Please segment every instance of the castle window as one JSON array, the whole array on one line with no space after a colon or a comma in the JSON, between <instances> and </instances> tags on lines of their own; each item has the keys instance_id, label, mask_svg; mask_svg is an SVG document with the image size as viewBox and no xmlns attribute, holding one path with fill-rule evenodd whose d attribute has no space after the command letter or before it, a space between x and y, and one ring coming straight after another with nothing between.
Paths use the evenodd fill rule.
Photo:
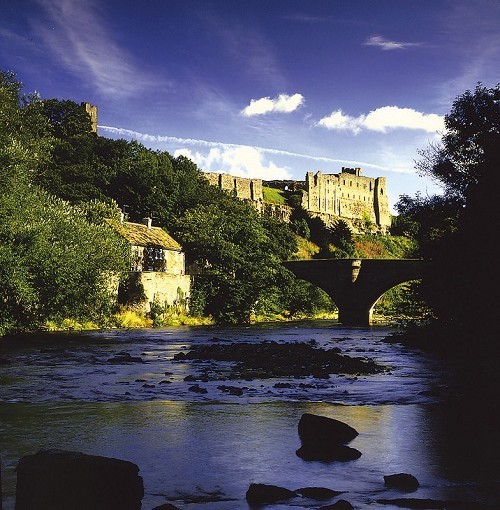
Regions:
<instances>
[{"instance_id":1,"label":"castle window","mask_svg":"<svg viewBox=\"0 0 500 510\"><path fill-rule=\"evenodd\" d=\"M380 194L383 195L383 190L382 187L380 190Z\"/></svg>"},{"instance_id":2,"label":"castle window","mask_svg":"<svg viewBox=\"0 0 500 510\"><path fill-rule=\"evenodd\" d=\"M349 186L352 187L352 182L351 180Z\"/></svg>"},{"instance_id":3,"label":"castle window","mask_svg":"<svg viewBox=\"0 0 500 510\"><path fill-rule=\"evenodd\" d=\"M344 178L343 183L343 185L346 185L346 182Z\"/></svg>"}]
</instances>

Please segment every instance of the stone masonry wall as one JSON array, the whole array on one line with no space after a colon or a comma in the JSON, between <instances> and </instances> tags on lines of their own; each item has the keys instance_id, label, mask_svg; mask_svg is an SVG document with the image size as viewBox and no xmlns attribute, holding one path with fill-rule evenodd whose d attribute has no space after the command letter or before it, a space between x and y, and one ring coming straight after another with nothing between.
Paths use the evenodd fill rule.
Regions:
<instances>
[{"instance_id":1,"label":"stone masonry wall","mask_svg":"<svg viewBox=\"0 0 500 510\"><path fill-rule=\"evenodd\" d=\"M391 223L386 186L386 181L385 177L373 178L361 176L361 168L349 169L343 168L341 174L327 174L308 172L306 176L306 191L303 195L302 206L310 212L321 217L335 217L345 219L357 230L356 223L368 219L383 231L387 230Z\"/></svg>"},{"instance_id":2,"label":"stone masonry wall","mask_svg":"<svg viewBox=\"0 0 500 510\"><path fill-rule=\"evenodd\" d=\"M328 174L308 172L306 175L305 190L302 195L302 207L312 215L320 217L326 224L330 225L340 218L346 220L354 231L359 231L363 221L368 220L382 232L387 232L391 224L385 176L374 178L362 176L360 168L345 168L338 174ZM282 208L263 203L262 179L248 179L227 174L211 173L204 174L211 184L227 191L234 192L236 197L253 201L258 210L289 221L290 212Z\"/></svg>"},{"instance_id":3,"label":"stone masonry wall","mask_svg":"<svg viewBox=\"0 0 500 510\"><path fill-rule=\"evenodd\" d=\"M262 179L252 179L234 176L227 174L208 172L203 174L209 180L210 184L218 187L223 190L230 192L234 192L238 198L249 200L260 204L263 200Z\"/></svg>"},{"instance_id":4,"label":"stone masonry wall","mask_svg":"<svg viewBox=\"0 0 500 510\"><path fill-rule=\"evenodd\" d=\"M161 305L165 305L170 306L176 304L181 299L189 298L190 292L191 279L189 275L174 275L163 272L142 272L137 275L144 288L144 292L148 299L144 304L146 311L149 311L151 302L157 302Z\"/></svg>"}]
</instances>

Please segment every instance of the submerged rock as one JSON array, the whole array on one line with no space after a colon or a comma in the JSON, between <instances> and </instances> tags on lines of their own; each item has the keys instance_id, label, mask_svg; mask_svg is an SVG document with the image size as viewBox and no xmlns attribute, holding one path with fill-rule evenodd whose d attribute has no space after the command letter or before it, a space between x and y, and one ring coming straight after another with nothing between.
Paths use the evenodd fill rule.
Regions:
<instances>
[{"instance_id":1,"label":"submerged rock","mask_svg":"<svg viewBox=\"0 0 500 510\"><path fill-rule=\"evenodd\" d=\"M306 413L301 416L298 426L298 431L302 446L295 452L299 457L307 461L319 461L326 462L355 460L361 456L361 452L344 444L355 438L359 434L356 430L347 424L336 419Z\"/></svg>"},{"instance_id":2,"label":"submerged rock","mask_svg":"<svg viewBox=\"0 0 500 510\"><path fill-rule=\"evenodd\" d=\"M331 489L320 487L307 487L305 488L301 488L294 491L294 492L303 496L307 498L318 500L327 500L340 495L343 491L336 491Z\"/></svg>"},{"instance_id":3,"label":"submerged rock","mask_svg":"<svg viewBox=\"0 0 500 510\"><path fill-rule=\"evenodd\" d=\"M200 385L193 385L188 388L189 391L201 394L207 394L208 392L208 390L199 386Z\"/></svg>"},{"instance_id":4,"label":"submerged rock","mask_svg":"<svg viewBox=\"0 0 500 510\"><path fill-rule=\"evenodd\" d=\"M108 360L109 363L114 363L118 364L125 363L142 363L143 361L141 357L134 357L130 355L130 353L121 351Z\"/></svg>"},{"instance_id":5,"label":"submerged rock","mask_svg":"<svg viewBox=\"0 0 500 510\"><path fill-rule=\"evenodd\" d=\"M153 508L152 510L180 510L178 507L172 504L170 504L166 503L168 504L163 504L159 506Z\"/></svg>"},{"instance_id":6,"label":"submerged rock","mask_svg":"<svg viewBox=\"0 0 500 510\"><path fill-rule=\"evenodd\" d=\"M353 510L354 508L351 503L346 500L338 500L338 501L330 505L321 507L319 510Z\"/></svg>"},{"instance_id":7,"label":"submerged rock","mask_svg":"<svg viewBox=\"0 0 500 510\"><path fill-rule=\"evenodd\" d=\"M174 360L178 361L195 360L210 360L237 363L231 370L230 377L243 378L256 377L260 378L313 376L323 378L328 378L330 374L356 374L361 373L365 374L381 372L385 368L376 364L373 360L356 358L340 354L338 349L323 349L308 343L281 343L264 341L259 343L238 343L203 345L194 347L187 353L180 352L174 355Z\"/></svg>"},{"instance_id":8,"label":"submerged rock","mask_svg":"<svg viewBox=\"0 0 500 510\"><path fill-rule=\"evenodd\" d=\"M243 389L239 387L222 385L220 385L216 388L223 392L236 396L242 396L243 394Z\"/></svg>"},{"instance_id":9,"label":"submerged rock","mask_svg":"<svg viewBox=\"0 0 500 510\"><path fill-rule=\"evenodd\" d=\"M297 496L293 491L278 486L262 484L251 484L246 494L246 499L249 505L256 506L273 503L290 499Z\"/></svg>"}]
</instances>

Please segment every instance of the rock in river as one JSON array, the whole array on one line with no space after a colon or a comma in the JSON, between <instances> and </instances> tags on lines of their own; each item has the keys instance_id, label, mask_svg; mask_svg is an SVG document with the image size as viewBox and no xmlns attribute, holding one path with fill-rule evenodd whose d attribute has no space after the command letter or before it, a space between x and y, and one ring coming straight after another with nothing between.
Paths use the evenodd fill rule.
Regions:
<instances>
[{"instance_id":1,"label":"rock in river","mask_svg":"<svg viewBox=\"0 0 500 510\"><path fill-rule=\"evenodd\" d=\"M413 491L417 489L420 485L416 477L410 474L404 473L398 473L384 476L384 482L386 486L397 489L409 491Z\"/></svg>"},{"instance_id":2,"label":"rock in river","mask_svg":"<svg viewBox=\"0 0 500 510\"><path fill-rule=\"evenodd\" d=\"M256 506L273 503L290 499L297 496L293 491L278 486L262 484L253 484L252 482L246 494L246 500L250 506Z\"/></svg>"},{"instance_id":3,"label":"rock in river","mask_svg":"<svg viewBox=\"0 0 500 510\"><path fill-rule=\"evenodd\" d=\"M304 413L299 421L298 430L302 446L296 453L302 459L308 461L323 461L323 462L355 460L361 456L361 452L344 444L349 442L357 436L358 432L346 423L327 417L314 415L309 413Z\"/></svg>"},{"instance_id":4,"label":"rock in river","mask_svg":"<svg viewBox=\"0 0 500 510\"><path fill-rule=\"evenodd\" d=\"M41 450L35 454L22 457L17 465L16 510L125 510L139 510L144 493L143 480L138 474L139 470L138 466L128 461L63 450Z\"/></svg>"}]
</instances>

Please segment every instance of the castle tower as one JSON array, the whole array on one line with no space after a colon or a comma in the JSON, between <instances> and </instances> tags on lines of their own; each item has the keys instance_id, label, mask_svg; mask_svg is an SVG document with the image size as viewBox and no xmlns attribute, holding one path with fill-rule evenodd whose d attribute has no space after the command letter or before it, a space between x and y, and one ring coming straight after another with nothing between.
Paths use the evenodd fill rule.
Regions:
<instances>
[{"instance_id":1,"label":"castle tower","mask_svg":"<svg viewBox=\"0 0 500 510\"><path fill-rule=\"evenodd\" d=\"M96 105L92 105L88 102L83 102L82 105L91 118L92 126L92 131L97 134L98 120L98 109Z\"/></svg>"}]
</instances>

